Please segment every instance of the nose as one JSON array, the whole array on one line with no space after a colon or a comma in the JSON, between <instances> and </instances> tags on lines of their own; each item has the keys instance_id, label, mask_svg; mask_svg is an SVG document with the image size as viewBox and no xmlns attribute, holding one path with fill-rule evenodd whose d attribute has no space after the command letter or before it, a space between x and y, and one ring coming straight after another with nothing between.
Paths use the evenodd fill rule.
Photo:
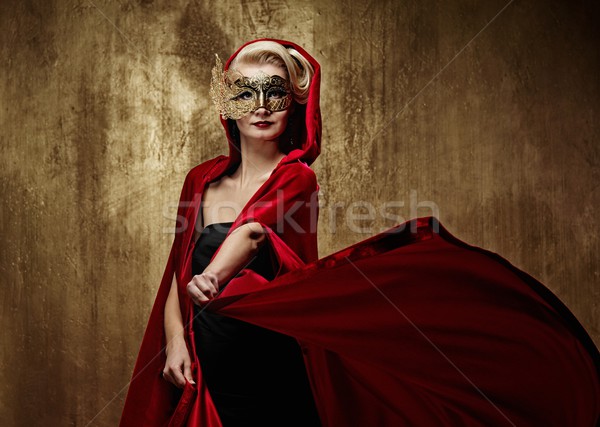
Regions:
<instances>
[{"instance_id":1,"label":"nose","mask_svg":"<svg viewBox=\"0 0 600 427\"><path fill-rule=\"evenodd\" d=\"M258 108L262 107L265 108L266 108L266 98L265 93L262 89L259 93L258 100Z\"/></svg>"},{"instance_id":2,"label":"nose","mask_svg":"<svg viewBox=\"0 0 600 427\"><path fill-rule=\"evenodd\" d=\"M254 113L262 115L270 115L272 112L264 106L258 106L254 111Z\"/></svg>"},{"instance_id":3,"label":"nose","mask_svg":"<svg viewBox=\"0 0 600 427\"><path fill-rule=\"evenodd\" d=\"M262 115L269 115L273 112L267 108L266 104L262 98L262 101L259 97L259 102L257 102L257 105L255 105L254 113Z\"/></svg>"},{"instance_id":4,"label":"nose","mask_svg":"<svg viewBox=\"0 0 600 427\"><path fill-rule=\"evenodd\" d=\"M271 114L271 111L267 108L266 99L266 95L264 90L260 90L258 93L258 97L256 99L255 104L255 108L254 112L259 112L263 114Z\"/></svg>"}]
</instances>

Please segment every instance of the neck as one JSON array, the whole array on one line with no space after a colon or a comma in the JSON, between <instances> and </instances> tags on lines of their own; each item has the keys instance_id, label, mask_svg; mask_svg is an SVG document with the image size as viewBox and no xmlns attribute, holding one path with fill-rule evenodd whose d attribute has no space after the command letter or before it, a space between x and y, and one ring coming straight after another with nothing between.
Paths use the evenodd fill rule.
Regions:
<instances>
[{"instance_id":1,"label":"neck","mask_svg":"<svg viewBox=\"0 0 600 427\"><path fill-rule=\"evenodd\" d=\"M257 140L248 138L240 134L241 162L238 168L232 176L241 178L242 185L260 180L266 175L268 176L279 162L285 155L279 149L278 140Z\"/></svg>"}]
</instances>

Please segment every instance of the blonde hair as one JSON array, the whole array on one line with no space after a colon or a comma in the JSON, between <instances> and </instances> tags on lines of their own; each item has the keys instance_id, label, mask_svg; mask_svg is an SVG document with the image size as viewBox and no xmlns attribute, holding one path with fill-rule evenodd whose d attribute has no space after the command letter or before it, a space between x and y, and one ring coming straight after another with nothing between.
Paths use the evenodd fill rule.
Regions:
<instances>
[{"instance_id":1,"label":"blonde hair","mask_svg":"<svg viewBox=\"0 0 600 427\"><path fill-rule=\"evenodd\" d=\"M229 68L232 69L241 64L271 64L280 67L286 71L290 81L290 85L292 89L294 100L300 104L306 104L308 100L308 93L314 70L309 61L295 49L286 47L274 41L260 41L248 45L241 50L231 63Z\"/></svg>"}]
</instances>

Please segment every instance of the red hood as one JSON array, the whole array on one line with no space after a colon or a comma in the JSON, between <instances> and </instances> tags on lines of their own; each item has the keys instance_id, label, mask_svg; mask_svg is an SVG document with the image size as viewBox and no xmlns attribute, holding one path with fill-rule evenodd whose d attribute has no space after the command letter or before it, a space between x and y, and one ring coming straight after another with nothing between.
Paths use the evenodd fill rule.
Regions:
<instances>
[{"instance_id":1,"label":"red hood","mask_svg":"<svg viewBox=\"0 0 600 427\"><path fill-rule=\"evenodd\" d=\"M282 161L278 165L300 160L310 166L320 153L321 129L321 118L319 102L320 90L320 64L301 47L291 42L274 39L264 38L248 42L241 46L237 50L227 61L225 65L225 69L229 68L230 64L240 51L241 49L250 44L260 41L274 41L286 47L291 47L295 49L299 52L310 62L314 69L314 75L311 82L307 104L303 105L296 105L296 109L295 114L303 116L303 120L298 119L299 123L305 123L304 127L298 126L293 137L294 142L299 148L290 151ZM227 136L229 149L229 155L225 171L235 164L239 164L241 160L240 150L229 130L227 120L221 117L221 122L225 130Z\"/></svg>"}]
</instances>

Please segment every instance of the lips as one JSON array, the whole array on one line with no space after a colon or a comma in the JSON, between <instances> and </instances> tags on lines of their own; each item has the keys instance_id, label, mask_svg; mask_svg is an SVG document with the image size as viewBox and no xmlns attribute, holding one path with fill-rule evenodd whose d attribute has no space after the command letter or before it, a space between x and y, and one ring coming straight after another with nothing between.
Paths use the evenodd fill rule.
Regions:
<instances>
[{"instance_id":1,"label":"lips","mask_svg":"<svg viewBox=\"0 0 600 427\"><path fill-rule=\"evenodd\" d=\"M260 128L264 128L269 126L273 124L273 122L267 121L259 121L252 124L252 125Z\"/></svg>"}]
</instances>

